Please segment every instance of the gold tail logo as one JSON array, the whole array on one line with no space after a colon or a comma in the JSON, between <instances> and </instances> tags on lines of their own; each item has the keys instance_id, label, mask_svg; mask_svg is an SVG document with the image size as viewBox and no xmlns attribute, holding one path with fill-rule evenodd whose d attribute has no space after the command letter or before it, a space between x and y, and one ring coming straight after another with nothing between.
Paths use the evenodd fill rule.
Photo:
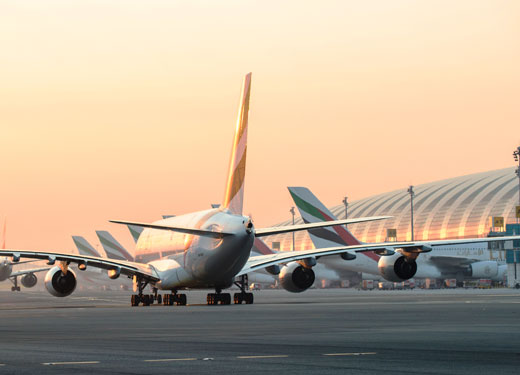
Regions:
<instances>
[{"instance_id":1,"label":"gold tail logo","mask_svg":"<svg viewBox=\"0 0 520 375\"><path fill-rule=\"evenodd\" d=\"M251 73L248 73L244 79L237 122L233 144L224 200L222 207L228 209L235 214L242 214L246 164L247 144L248 114L249 110L249 104L251 85Z\"/></svg>"}]
</instances>

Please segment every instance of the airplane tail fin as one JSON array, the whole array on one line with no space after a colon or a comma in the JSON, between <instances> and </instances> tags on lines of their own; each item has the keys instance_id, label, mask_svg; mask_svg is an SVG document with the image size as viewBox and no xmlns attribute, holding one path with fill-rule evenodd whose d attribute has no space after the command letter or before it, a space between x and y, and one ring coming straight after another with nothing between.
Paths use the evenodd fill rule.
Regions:
<instances>
[{"instance_id":1,"label":"airplane tail fin","mask_svg":"<svg viewBox=\"0 0 520 375\"><path fill-rule=\"evenodd\" d=\"M289 192L299 211L302 218L305 223L312 223L337 220L334 214L327 209L323 204L308 188L302 187L288 187ZM361 242L353 236L351 232L344 226L335 226L313 229L309 230L309 234L313 243L316 248L323 248L337 246L348 246L361 244Z\"/></svg>"},{"instance_id":2,"label":"airplane tail fin","mask_svg":"<svg viewBox=\"0 0 520 375\"><path fill-rule=\"evenodd\" d=\"M232 150L225 192L224 200L221 207L228 209L234 214L242 214L243 204L243 197L245 178L247 142L249 102L251 86L251 72L245 76L242 90L240 104Z\"/></svg>"},{"instance_id":3,"label":"airplane tail fin","mask_svg":"<svg viewBox=\"0 0 520 375\"><path fill-rule=\"evenodd\" d=\"M144 229L144 227L137 226L128 224L127 226L130 232L135 243L137 243L139 238L141 234Z\"/></svg>"},{"instance_id":4,"label":"airplane tail fin","mask_svg":"<svg viewBox=\"0 0 520 375\"><path fill-rule=\"evenodd\" d=\"M95 231L106 253L108 258L122 260L134 261L134 257L107 231Z\"/></svg>"},{"instance_id":5,"label":"airplane tail fin","mask_svg":"<svg viewBox=\"0 0 520 375\"><path fill-rule=\"evenodd\" d=\"M80 255L92 256L97 257L102 257L99 253L84 237L80 236L72 236L72 238L78 251Z\"/></svg>"}]
</instances>

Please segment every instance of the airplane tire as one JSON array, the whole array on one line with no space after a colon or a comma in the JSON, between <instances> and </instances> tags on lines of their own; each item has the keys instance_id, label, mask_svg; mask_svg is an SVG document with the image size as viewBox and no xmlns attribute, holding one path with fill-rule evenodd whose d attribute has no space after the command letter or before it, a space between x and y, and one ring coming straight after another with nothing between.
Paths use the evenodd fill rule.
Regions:
<instances>
[{"instance_id":1,"label":"airplane tire","mask_svg":"<svg viewBox=\"0 0 520 375\"><path fill-rule=\"evenodd\" d=\"M158 294L160 295L157 295L157 304L162 304L162 295Z\"/></svg>"},{"instance_id":2,"label":"airplane tire","mask_svg":"<svg viewBox=\"0 0 520 375\"><path fill-rule=\"evenodd\" d=\"M149 295L145 295L141 298L143 299L143 306L149 306L150 304L150 297Z\"/></svg>"},{"instance_id":3,"label":"airplane tire","mask_svg":"<svg viewBox=\"0 0 520 375\"><path fill-rule=\"evenodd\" d=\"M177 305L185 306L187 302L187 299L186 294L180 294L176 297L178 297Z\"/></svg>"},{"instance_id":4,"label":"airplane tire","mask_svg":"<svg viewBox=\"0 0 520 375\"><path fill-rule=\"evenodd\" d=\"M215 293L209 293L207 296L207 304L210 305L217 305L219 301L219 295Z\"/></svg>"},{"instance_id":5,"label":"airplane tire","mask_svg":"<svg viewBox=\"0 0 520 375\"><path fill-rule=\"evenodd\" d=\"M224 293L220 295L220 301L222 305L229 305L231 302L231 295L228 293Z\"/></svg>"},{"instance_id":6,"label":"airplane tire","mask_svg":"<svg viewBox=\"0 0 520 375\"><path fill-rule=\"evenodd\" d=\"M138 306L140 302L140 299L138 295L132 295L131 298L131 306Z\"/></svg>"},{"instance_id":7,"label":"airplane tire","mask_svg":"<svg viewBox=\"0 0 520 375\"><path fill-rule=\"evenodd\" d=\"M243 300L242 295L242 293L235 293L234 296L234 304L242 304Z\"/></svg>"},{"instance_id":8,"label":"airplane tire","mask_svg":"<svg viewBox=\"0 0 520 375\"><path fill-rule=\"evenodd\" d=\"M150 305L153 305L154 303L155 298L153 294L151 294L149 295Z\"/></svg>"},{"instance_id":9,"label":"airplane tire","mask_svg":"<svg viewBox=\"0 0 520 375\"><path fill-rule=\"evenodd\" d=\"M246 304L253 304L254 300L254 298L253 293L246 293Z\"/></svg>"}]
</instances>

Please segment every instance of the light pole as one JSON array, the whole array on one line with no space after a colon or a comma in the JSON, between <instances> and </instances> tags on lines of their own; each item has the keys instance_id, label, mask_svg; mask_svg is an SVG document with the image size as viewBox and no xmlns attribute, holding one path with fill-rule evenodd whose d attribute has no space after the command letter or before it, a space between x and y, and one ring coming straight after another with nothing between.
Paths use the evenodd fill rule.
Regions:
<instances>
[{"instance_id":1,"label":"light pole","mask_svg":"<svg viewBox=\"0 0 520 375\"><path fill-rule=\"evenodd\" d=\"M414 191L413 190L413 185L410 185L407 191L408 192L410 196L411 208L411 241L414 241L414 212L413 203L415 195Z\"/></svg>"},{"instance_id":2,"label":"light pole","mask_svg":"<svg viewBox=\"0 0 520 375\"><path fill-rule=\"evenodd\" d=\"M515 162L518 162L518 166L515 172L518 177L519 181L519 207L520 205L520 145L513 153L513 155ZM520 219L518 217L517 219L517 223L518 223Z\"/></svg>"},{"instance_id":3,"label":"light pole","mask_svg":"<svg viewBox=\"0 0 520 375\"><path fill-rule=\"evenodd\" d=\"M295 206L291 207L290 212L292 215L292 223L294 226L295 222ZM292 232L292 249L294 252L295 248L295 234L296 233Z\"/></svg>"},{"instance_id":4,"label":"light pole","mask_svg":"<svg viewBox=\"0 0 520 375\"><path fill-rule=\"evenodd\" d=\"M345 196L342 202L344 204L345 208L345 219L348 219L348 198L349 197Z\"/></svg>"}]
</instances>

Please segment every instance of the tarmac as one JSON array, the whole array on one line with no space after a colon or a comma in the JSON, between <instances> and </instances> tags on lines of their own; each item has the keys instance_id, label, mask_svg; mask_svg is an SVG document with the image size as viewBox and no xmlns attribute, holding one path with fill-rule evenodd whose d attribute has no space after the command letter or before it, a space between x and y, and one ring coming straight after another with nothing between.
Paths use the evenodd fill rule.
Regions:
<instances>
[{"instance_id":1,"label":"tarmac","mask_svg":"<svg viewBox=\"0 0 520 375\"><path fill-rule=\"evenodd\" d=\"M208 306L204 304L207 291L188 291L188 306L171 306L129 307L130 291L81 291L65 298L56 298L43 291L24 290L20 292L0 291L0 374L52 374L56 373L93 374L184 374L188 373L217 374L243 373L254 374L470 374L520 374L520 291L511 289L364 291L349 289L310 290L300 294L292 294L282 290L263 290L255 292L255 305Z\"/></svg>"}]
</instances>

